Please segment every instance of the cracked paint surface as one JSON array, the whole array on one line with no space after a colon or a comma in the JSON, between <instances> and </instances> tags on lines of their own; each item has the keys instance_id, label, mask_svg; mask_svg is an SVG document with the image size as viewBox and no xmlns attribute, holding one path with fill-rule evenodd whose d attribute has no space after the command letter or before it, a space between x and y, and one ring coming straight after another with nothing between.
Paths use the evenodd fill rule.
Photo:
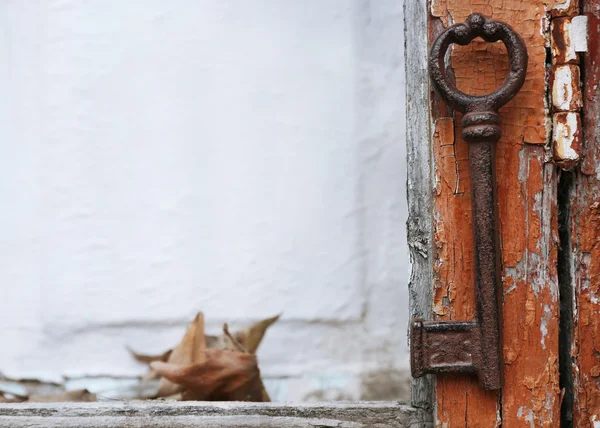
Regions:
<instances>
[{"instance_id":1,"label":"cracked paint surface","mask_svg":"<svg viewBox=\"0 0 600 428\"><path fill-rule=\"evenodd\" d=\"M553 160L562 167L567 169L575 165L580 158L582 142L581 122L579 113L573 112L561 112L553 115Z\"/></svg>"},{"instance_id":2,"label":"cracked paint surface","mask_svg":"<svg viewBox=\"0 0 600 428\"><path fill-rule=\"evenodd\" d=\"M436 424L440 427L467 426L471 427L556 426L560 413L560 394L558 386L558 290L556 266L557 248L556 170L550 162L544 146L549 137L549 117L546 104L546 46L549 27L546 13L556 4L551 1L494 1L434 0L430 4L431 28L463 21L472 12L476 11L509 23L524 38L529 51L528 77L519 94L501 110L503 137L498 145L496 164L503 266L505 385L501 399L497 392L480 390L475 377L453 375L437 376ZM468 146L461 138L460 117L439 108L439 99L434 97L434 160L435 166L434 219L434 311L437 318L443 320L470 320L475 314L475 293L473 287L473 239L471 231L470 175L468 165ZM467 46L455 46L450 62L459 90L476 95L489 93L502 84L508 67L506 51L502 43L488 44L477 40Z\"/></svg>"},{"instance_id":3,"label":"cracked paint surface","mask_svg":"<svg viewBox=\"0 0 600 428\"><path fill-rule=\"evenodd\" d=\"M598 171L600 156L600 95L597 90L600 74L600 0L584 0L583 11L588 17L589 36L587 53L583 55L582 72L584 79L584 106L582 124L585 137L584 158L581 168L577 173L571 212L571 224L573 261L573 285L575 293L572 346L573 370L575 383L574 426L589 427L600 426L600 239L600 175Z\"/></svg>"},{"instance_id":4,"label":"cracked paint surface","mask_svg":"<svg viewBox=\"0 0 600 428\"><path fill-rule=\"evenodd\" d=\"M577 65L566 64L553 67L550 76L550 81L552 105L554 111L578 111L582 106L582 102L580 86L580 71Z\"/></svg>"}]
</instances>

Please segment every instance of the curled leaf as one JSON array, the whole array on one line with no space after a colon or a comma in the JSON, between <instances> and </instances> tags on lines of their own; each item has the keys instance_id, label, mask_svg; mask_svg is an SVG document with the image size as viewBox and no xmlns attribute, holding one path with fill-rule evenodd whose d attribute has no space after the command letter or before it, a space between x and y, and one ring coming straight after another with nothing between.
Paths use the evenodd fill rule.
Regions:
<instances>
[{"instance_id":1,"label":"curled leaf","mask_svg":"<svg viewBox=\"0 0 600 428\"><path fill-rule=\"evenodd\" d=\"M223 325L223 333L226 341L231 348L237 351L246 354L250 353L230 334L227 323ZM261 401L266 402L270 402L271 400L261 379L260 387L261 389Z\"/></svg>"},{"instance_id":2,"label":"curled leaf","mask_svg":"<svg viewBox=\"0 0 600 428\"><path fill-rule=\"evenodd\" d=\"M161 378L155 397L167 399L180 396L184 399L216 400L270 401L259 374L256 359L247 359L255 354L268 328L279 319L280 315L265 319L255 323L243 330L231 333L226 323L220 336L209 336L204 334L204 317L200 311L189 325L183 338L176 348L159 355L150 355L140 354L130 349L129 350L134 359L150 366L150 371L143 377L144 381ZM200 388L189 384L200 372L207 383ZM233 382L228 389L220 383L222 379L230 375L228 382ZM184 377L177 377L183 369L187 370ZM244 361L251 361L253 365L243 364ZM223 361L214 361L215 358L223 358Z\"/></svg>"},{"instance_id":3,"label":"curled leaf","mask_svg":"<svg viewBox=\"0 0 600 428\"><path fill-rule=\"evenodd\" d=\"M150 355L142 354L138 353L131 349L132 348L127 347L129 352L135 360L141 363L148 364L154 361L162 361L166 362L170 356L173 350L170 349L161 354L155 355ZM157 373L150 369L142 378L143 381L148 381L156 379L160 377Z\"/></svg>"},{"instance_id":4,"label":"curled leaf","mask_svg":"<svg viewBox=\"0 0 600 428\"><path fill-rule=\"evenodd\" d=\"M245 354L249 353L243 345L241 344L230 334L227 322L223 326L223 333L225 345L225 350L231 350L240 352Z\"/></svg>"},{"instance_id":5,"label":"curled leaf","mask_svg":"<svg viewBox=\"0 0 600 428\"><path fill-rule=\"evenodd\" d=\"M255 355L225 350L213 349L206 349L206 360L201 363L184 365L160 362L151 362L151 367L168 380L183 387L183 400L222 401L265 401L264 389Z\"/></svg>"},{"instance_id":6,"label":"curled leaf","mask_svg":"<svg viewBox=\"0 0 600 428\"><path fill-rule=\"evenodd\" d=\"M234 334L234 338L250 353L255 354L260 344L263 339L267 329L280 318L281 314L280 314L273 317L262 320L253 324L245 330L239 331Z\"/></svg>"},{"instance_id":7,"label":"curled leaf","mask_svg":"<svg viewBox=\"0 0 600 428\"><path fill-rule=\"evenodd\" d=\"M154 361L161 361L166 362L170 356L173 350L169 349L161 354L155 355L140 354L131 349L132 348L127 347L129 352L135 360L141 363L148 364Z\"/></svg>"},{"instance_id":8,"label":"curled leaf","mask_svg":"<svg viewBox=\"0 0 600 428\"><path fill-rule=\"evenodd\" d=\"M203 313L199 312L188 328L181 342L174 348L167 361L171 364L184 365L205 362L205 356L204 352L206 347L204 332L204 318ZM157 397L167 397L176 394L182 390L181 386L171 382L167 378L162 378L157 393ZM151 368L154 368L154 364L164 363L160 361L150 362Z\"/></svg>"}]
</instances>

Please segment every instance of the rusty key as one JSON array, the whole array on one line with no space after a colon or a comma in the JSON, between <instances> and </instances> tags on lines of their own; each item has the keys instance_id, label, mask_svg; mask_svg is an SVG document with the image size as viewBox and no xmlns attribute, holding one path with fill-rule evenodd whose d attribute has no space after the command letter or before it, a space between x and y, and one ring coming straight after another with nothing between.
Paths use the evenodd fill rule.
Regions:
<instances>
[{"instance_id":1,"label":"rusty key","mask_svg":"<svg viewBox=\"0 0 600 428\"><path fill-rule=\"evenodd\" d=\"M411 370L414 377L442 373L473 373L477 375L481 386L487 390L501 389L503 382L502 324L502 290L500 276L500 261L495 174L495 147L501 136L499 109L517 94L525 80L528 57L524 41L509 25L475 13L470 15L464 23L454 25L445 30L434 42L430 53L429 66L432 83L439 96L454 109L463 113L462 126L462 136L469 146L475 263L476 318L472 321L427 321L414 319L411 326ZM502 41L507 49L510 65L509 72L502 86L494 92L483 96L468 95L460 91L448 76L445 61L446 52L451 44L466 45L478 37L488 42Z\"/></svg>"}]
</instances>

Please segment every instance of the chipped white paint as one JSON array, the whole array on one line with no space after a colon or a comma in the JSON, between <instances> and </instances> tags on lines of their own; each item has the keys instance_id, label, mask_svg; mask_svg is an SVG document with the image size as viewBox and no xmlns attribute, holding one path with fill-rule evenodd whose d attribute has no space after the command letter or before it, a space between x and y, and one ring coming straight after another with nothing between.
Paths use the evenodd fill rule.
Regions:
<instances>
[{"instance_id":1,"label":"chipped white paint","mask_svg":"<svg viewBox=\"0 0 600 428\"><path fill-rule=\"evenodd\" d=\"M430 3L430 14L433 16L435 16L435 12L437 8L437 4L439 0L431 0Z\"/></svg>"},{"instance_id":2,"label":"chipped white paint","mask_svg":"<svg viewBox=\"0 0 600 428\"><path fill-rule=\"evenodd\" d=\"M546 349L545 340L548 334L548 326L549 322L555 319L551 310L549 306L545 304L544 308L544 312L541 318L540 330L541 334L541 344L543 349Z\"/></svg>"},{"instance_id":3,"label":"chipped white paint","mask_svg":"<svg viewBox=\"0 0 600 428\"><path fill-rule=\"evenodd\" d=\"M408 276L410 272L406 238L403 29L401 0L215 1L91 0L87 1L0 1L1 106L0 185L1 282L6 288L0 301L2 336L0 371L10 377L77 378L91 375L134 376L146 371L129 357L124 345L146 352L162 351L177 342L196 310L205 310L209 332L217 333L223 320L239 325L283 311L283 318L268 334L258 356L275 400L299 400L328 389L352 399L360 397L361 376L368 371L407 366Z\"/></svg>"},{"instance_id":4,"label":"chipped white paint","mask_svg":"<svg viewBox=\"0 0 600 428\"><path fill-rule=\"evenodd\" d=\"M506 296L507 295L511 292L517 288L517 285L515 281L513 284L504 291L504 295Z\"/></svg>"},{"instance_id":5,"label":"chipped white paint","mask_svg":"<svg viewBox=\"0 0 600 428\"><path fill-rule=\"evenodd\" d=\"M571 111L580 109L582 105L579 74L577 66L571 65L562 65L554 67L554 78L552 84L552 101L554 109L558 111Z\"/></svg>"},{"instance_id":6,"label":"chipped white paint","mask_svg":"<svg viewBox=\"0 0 600 428\"><path fill-rule=\"evenodd\" d=\"M547 97L543 97L544 109L544 118L543 116L545 135L545 141L551 141L552 127L552 119L551 110L550 106L551 102Z\"/></svg>"},{"instance_id":7,"label":"chipped white paint","mask_svg":"<svg viewBox=\"0 0 600 428\"><path fill-rule=\"evenodd\" d=\"M550 37L549 33L550 27L550 19L548 15L546 14L542 14L540 18L540 25L539 30L540 34L544 40L545 45L546 49L551 47L550 42Z\"/></svg>"},{"instance_id":8,"label":"chipped white paint","mask_svg":"<svg viewBox=\"0 0 600 428\"><path fill-rule=\"evenodd\" d=\"M552 100L554 108L563 111L568 111L573 98L573 76L571 69L568 65L563 65L555 68L555 76L552 89Z\"/></svg>"},{"instance_id":9,"label":"chipped white paint","mask_svg":"<svg viewBox=\"0 0 600 428\"><path fill-rule=\"evenodd\" d=\"M565 0L564 2L556 3L553 7L553 9L559 12L565 12L571 10L575 7L577 7L573 5L579 0Z\"/></svg>"},{"instance_id":10,"label":"chipped white paint","mask_svg":"<svg viewBox=\"0 0 600 428\"><path fill-rule=\"evenodd\" d=\"M555 154L561 159L574 161L579 159L579 154L575 148L575 145L579 143L575 139L579 131L580 122L578 119L578 113L572 112L554 114L555 119L560 116L564 118L564 120L554 120L553 135L553 142Z\"/></svg>"},{"instance_id":11,"label":"chipped white paint","mask_svg":"<svg viewBox=\"0 0 600 428\"><path fill-rule=\"evenodd\" d=\"M581 15L572 18L571 22L570 33L571 42L573 46L573 49L577 52L588 52L588 17L585 15Z\"/></svg>"},{"instance_id":12,"label":"chipped white paint","mask_svg":"<svg viewBox=\"0 0 600 428\"><path fill-rule=\"evenodd\" d=\"M562 29L559 33L565 39L561 42L565 47L564 51L559 49L556 42L552 44L552 49L553 59L562 55L564 56L564 63L575 61L578 59L578 54L575 50L575 46L572 42L572 34L571 26L572 28L572 23L570 19L556 19L551 21L551 26L562 25ZM551 33L553 38L556 33L553 30Z\"/></svg>"}]
</instances>

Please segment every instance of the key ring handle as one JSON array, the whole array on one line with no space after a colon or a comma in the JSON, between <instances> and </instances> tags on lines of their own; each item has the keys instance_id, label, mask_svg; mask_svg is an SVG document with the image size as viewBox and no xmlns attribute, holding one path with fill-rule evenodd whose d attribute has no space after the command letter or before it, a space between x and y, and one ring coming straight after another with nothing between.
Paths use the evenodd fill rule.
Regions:
<instances>
[{"instance_id":1,"label":"key ring handle","mask_svg":"<svg viewBox=\"0 0 600 428\"><path fill-rule=\"evenodd\" d=\"M430 73L436 92L449 104L455 109L463 113L477 111L496 111L514 97L524 83L527 70L528 56L524 41L508 24L488 18L478 13L473 13L466 19L465 23L453 25L444 31L436 40L431 49L429 63ZM479 96L466 94L458 89L454 83L448 78L445 61L446 52L451 44L466 45L478 37L488 42L495 42L501 40L507 48L510 66L510 70L501 87L492 93Z\"/></svg>"}]
</instances>

